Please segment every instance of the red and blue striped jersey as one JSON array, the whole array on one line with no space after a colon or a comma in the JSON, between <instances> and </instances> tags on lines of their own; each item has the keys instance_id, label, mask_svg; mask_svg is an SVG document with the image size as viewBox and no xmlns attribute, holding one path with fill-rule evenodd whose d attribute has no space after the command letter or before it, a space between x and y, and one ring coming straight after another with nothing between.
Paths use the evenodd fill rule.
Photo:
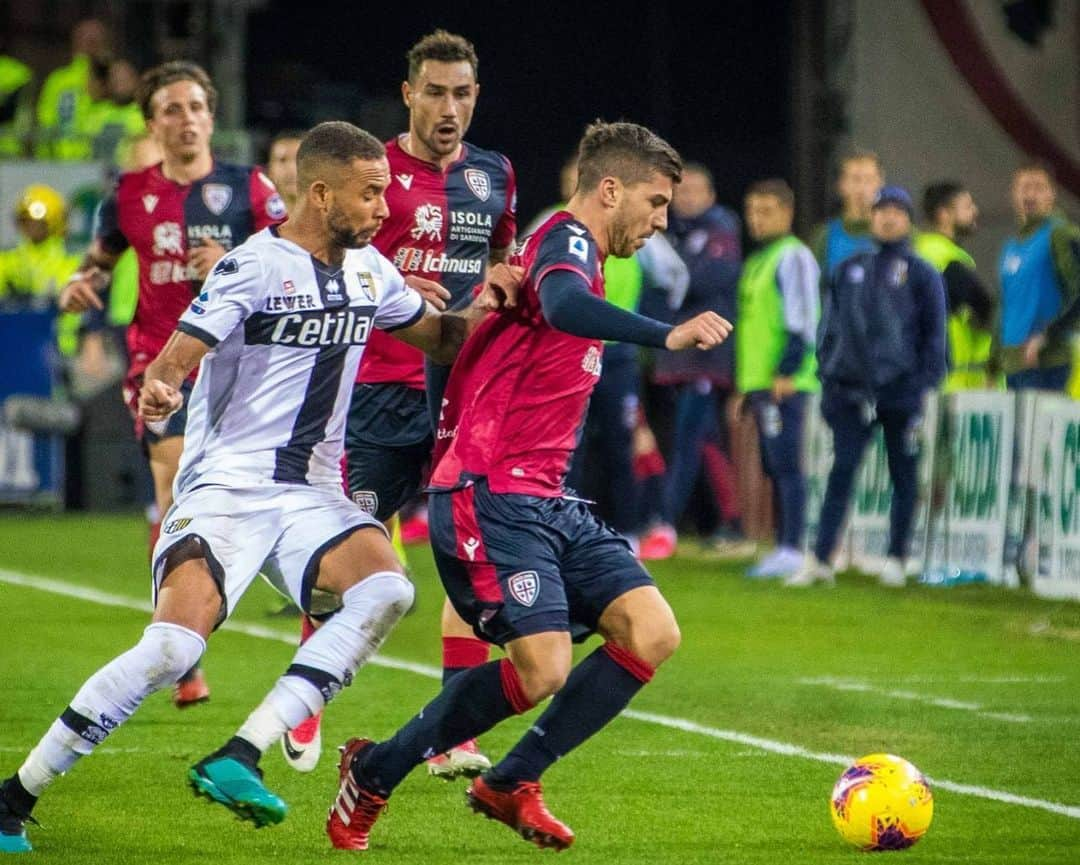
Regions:
<instances>
[{"instance_id":1,"label":"red and blue striped jersey","mask_svg":"<svg viewBox=\"0 0 1080 865\"><path fill-rule=\"evenodd\" d=\"M511 246L516 232L516 184L512 166L504 155L463 143L460 158L445 169L411 155L394 139L386 144L392 179L386 193L390 213L372 242L406 277L411 274L435 280L452 292L451 306L464 298L482 280L491 250ZM376 330L369 343L356 381L368 383L397 383L424 389L423 352Z\"/></svg>"},{"instance_id":2,"label":"red and blue striped jersey","mask_svg":"<svg viewBox=\"0 0 1080 865\"><path fill-rule=\"evenodd\" d=\"M433 489L453 489L474 478L486 477L491 492L557 497L563 494L563 482L583 424L588 403L601 371L603 341L576 336L554 329L543 316L538 290L545 275L555 270L570 270L589 282L591 293L604 298L602 263L594 240L586 227L562 210L543 223L511 260L527 269L516 308L491 315L470 335L453 367L443 401L433 460L435 467L430 484Z\"/></svg>"},{"instance_id":3,"label":"red and blue striped jersey","mask_svg":"<svg viewBox=\"0 0 1080 865\"><path fill-rule=\"evenodd\" d=\"M285 207L273 184L258 167L215 162L210 174L186 186L165 178L159 165L121 175L113 192L101 203L95 235L104 250L115 255L133 246L138 259L139 286L137 309L126 334L132 370L141 371L156 357L175 329L180 316L199 292L201 283L193 279L188 263L188 250L208 237L230 251L255 232L285 219Z\"/></svg>"}]
</instances>

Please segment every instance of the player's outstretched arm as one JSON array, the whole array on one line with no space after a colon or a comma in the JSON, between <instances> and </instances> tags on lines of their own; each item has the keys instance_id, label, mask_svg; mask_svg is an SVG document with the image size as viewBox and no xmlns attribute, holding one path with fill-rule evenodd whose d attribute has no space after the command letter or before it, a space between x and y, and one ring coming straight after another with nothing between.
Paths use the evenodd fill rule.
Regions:
<instances>
[{"instance_id":1,"label":"player's outstretched arm","mask_svg":"<svg viewBox=\"0 0 1080 865\"><path fill-rule=\"evenodd\" d=\"M559 269L547 273L540 282L539 293L544 317L552 327L567 333L587 338L617 341L673 350L697 347L704 350L714 347L726 339L733 326L714 312L706 312L677 326L672 326L615 306L592 293L583 277L575 270Z\"/></svg>"},{"instance_id":2,"label":"player's outstretched arm","mask_svg":"<svg viewBox=\"0 0 1080 865\"><path fill-rule=\"evenodd\" d=\"M468 307L459 311L441 312L428 302L422 317L412 326L392 331L391 335L421 350L437 363L444 365L452 364L467 337L489 311L479 297Z\"/></svg>"},{"instance_id":3,"label":"player's outstretched arm","mask_svg":"<svg viewBox=\"0 0 1080 865\"><path fill-rule=\"evenodd\" d=\"M119 256L105 251L99 241L95 240L87 252L79 268L71 277L62 290L58 302L61 312L82 312L91 308L100 310L105 307L99 293L108 285L109 277Z\"/></svg>"},{"instance_id":4,"label":"player's outstretched arm","mask_svg":"<svg viewBox=\"0 0 1080 865\"><path fill-rule=\"evenodd\" d=\"M182 406L183 400L180 388L185 379L211 348L199 338L175 330L162 351L146 370L139 396L138 409L141 418L148 423L161 423Z\"/></svg>"}]
</instances>

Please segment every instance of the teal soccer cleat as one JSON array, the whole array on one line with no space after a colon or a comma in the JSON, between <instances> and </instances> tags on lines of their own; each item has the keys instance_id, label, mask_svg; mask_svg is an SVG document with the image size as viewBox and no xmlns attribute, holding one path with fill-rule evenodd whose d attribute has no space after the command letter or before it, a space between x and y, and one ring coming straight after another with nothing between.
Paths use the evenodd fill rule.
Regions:
<instances>
[{"instance_id":1,"label":"teal soccer cleat","mask_svg":"<svg viewBox=\"0 0 1080 865\"><path fill-rule=\"evenodd\" d=\"M210 755L187 771L189 782L195 794L220 803L232 811L241 819L251 821L259 828L281 822L286 815L287 806L283 800L264 786L261 771L231 756Z\"/></svg>"},{"instance_id":2,"label":"teal soccer cleat","mask_svg":"<svg viewBox=\"0 0 1080 865\"><path fill-rule=\"evenodd\" d=\"M25 831L25 822L33 818L20 816L16 811L9 807L2 794L0 794L0 853L19 853L30 852L32 848Z\"/></svg>"}]
</instances>

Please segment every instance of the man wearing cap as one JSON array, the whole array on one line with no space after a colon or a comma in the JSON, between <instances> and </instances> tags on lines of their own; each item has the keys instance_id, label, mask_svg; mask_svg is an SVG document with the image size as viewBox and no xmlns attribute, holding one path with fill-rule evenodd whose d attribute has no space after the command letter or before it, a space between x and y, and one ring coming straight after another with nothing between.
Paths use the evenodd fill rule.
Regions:
<instances>
[{"instance_id":1,"label":"man wearing cap","mask_svg":"<svg viewBox=\"0 0 1080 865\"><path fill-rule=\"evenodd\" d=\"M938 386L946 370L946 309L944 288L940 274L910 248L913 206L909 193L900 186L884 186L871 209L871 232L878 248L846 258L829 277L818 335L817 353L822 390L822 414L833 431L835 457L827 485L815 547L802 568L785 581L786 586L809 586L816 582L834 583L834 572L831 563L863 452L878 422L883 429L893 489L888 559L879 577L883 585L901 587L917 497L918 438L925 394Z\"/></svg>"}]
</instances>

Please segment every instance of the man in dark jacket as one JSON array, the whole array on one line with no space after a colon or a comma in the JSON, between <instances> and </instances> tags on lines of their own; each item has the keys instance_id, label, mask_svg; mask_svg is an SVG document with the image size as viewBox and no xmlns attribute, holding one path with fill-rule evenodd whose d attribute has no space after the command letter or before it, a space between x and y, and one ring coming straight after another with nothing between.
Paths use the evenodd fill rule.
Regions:
<instances>
[{"instance_id":1,"label":"man in dark jacket","mask_svg":"<svg viewBox=\"0 0 1080 865\"><path fill-rule=\"evenodd\" d=\"M940 274L909 247L914 205L906 189L888 185L879 192L871 212L871 232L877 244L876 251L859 253L843 261L829 278L818 338L819 375L822 382L822 413L833 432L835 458L826 489L815 549L802 568L786 581L786 585L801 586L835 581L831 561L850 498L856 471L875 424L882 423L893 489L888 560L879 578L885 586L904 585L904 562L909 544L917 494L918 439L925 395L937 387L946 371L945 294Z\"/></svg>"}]
</instances>

